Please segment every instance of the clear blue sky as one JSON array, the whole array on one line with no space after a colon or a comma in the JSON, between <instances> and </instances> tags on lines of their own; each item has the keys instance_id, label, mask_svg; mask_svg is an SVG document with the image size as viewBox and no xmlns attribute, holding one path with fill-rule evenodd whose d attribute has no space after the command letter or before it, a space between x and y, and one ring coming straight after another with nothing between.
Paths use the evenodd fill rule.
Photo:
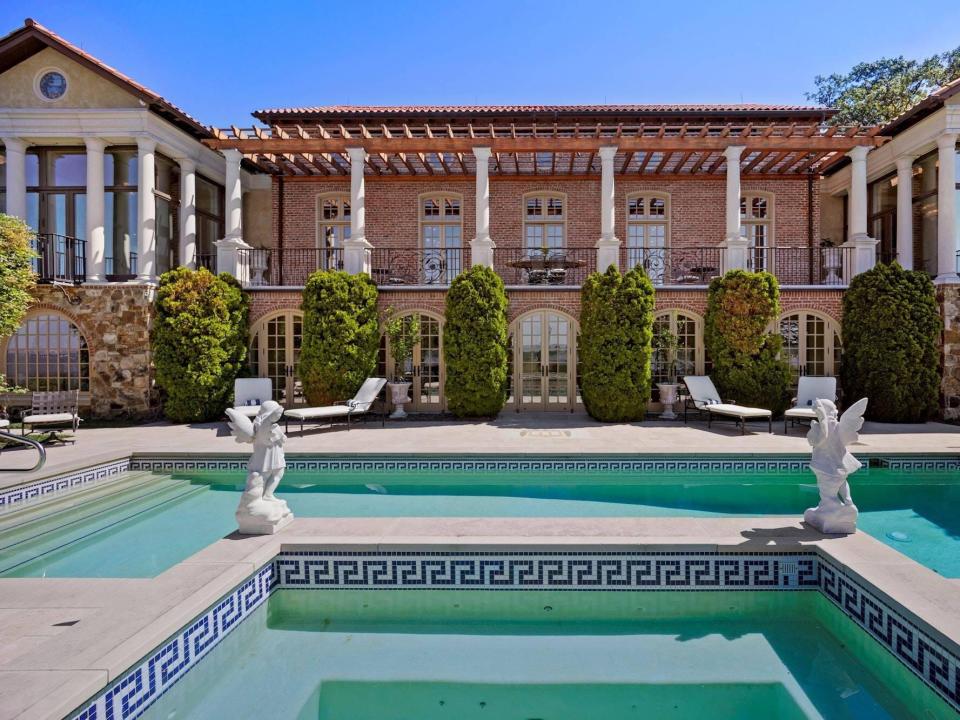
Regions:
<instances>
[{"instance_id":1,"label":"clear blue sky","mask_svg":"<svg viewBox=\"0 0 960 720\"><path fill-rule=\"evenodd\" d=\"M960 45L960 3L955 0L873 0L867 3L677 2L567 0L408 3L396 1L212 2L208 0L4 0L0 4L0 27L5 35L29 16L163 95L209 125L250 124L249 111L265 107L334 104L439 104L719 102L803 103L815 75L847 70L854 62L898 55L922 57Z\"/></svg>"}]
</instances>

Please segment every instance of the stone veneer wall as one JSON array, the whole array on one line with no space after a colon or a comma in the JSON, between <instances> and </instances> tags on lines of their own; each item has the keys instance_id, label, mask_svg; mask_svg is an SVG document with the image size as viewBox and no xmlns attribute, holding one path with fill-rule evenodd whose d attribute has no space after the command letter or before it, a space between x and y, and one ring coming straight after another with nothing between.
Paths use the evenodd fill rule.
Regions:
<instances>
[{"instance_id":1,"label":"stone veneer wall","mask_svg":"<svg viewBox=\"0 0 960 720\"><path fill-rule=\"evenodd\" d=\"M960 285L938 285L938 295L944 327L942 339L941 412L944 420L956 422L960 421Z\"/></svg>"}]
</instances>

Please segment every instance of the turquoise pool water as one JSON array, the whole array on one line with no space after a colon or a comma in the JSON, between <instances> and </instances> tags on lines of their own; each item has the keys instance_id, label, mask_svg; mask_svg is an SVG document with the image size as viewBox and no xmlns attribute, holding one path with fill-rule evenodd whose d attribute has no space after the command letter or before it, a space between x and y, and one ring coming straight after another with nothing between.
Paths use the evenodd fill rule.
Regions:
<instances>
[{"instance_id":1,"label":"turquoise pool water","mask_svg":"<svg viewBox=\"0 0 960 720\"><path fill-rule=\"evenodd\" d=\"M949 707L817 592L550 592L281 590L251 616L146 712L145 719L228 717L236 720L269 717L278 720L541 720L671 718L677 720L764 718L844 720L951 716Z\"/></svg>"},{"instance_id":2,"label":"turquoise pool water","mask_svg":"<svg viewBox=\"0 0 960 720\"><path fill-rule=\"evenodd\" d=\"M279 491L297 515L306 517L417 516L610 517L799 515L818 500L810 473L728 474L559 473L530 471L505 473L403 471L391 474L354 472L287 474ZM233 514L242 484L242 474L174 476L132 472L119 481L76 497L0 516L0 576L109 577L151 577L234 530ZM861 511L859 527L883 542L946 577L960 578L960 478L951 472L909 473L869 467L855 476L852 494Z\"/></svg>"}]
</instances>

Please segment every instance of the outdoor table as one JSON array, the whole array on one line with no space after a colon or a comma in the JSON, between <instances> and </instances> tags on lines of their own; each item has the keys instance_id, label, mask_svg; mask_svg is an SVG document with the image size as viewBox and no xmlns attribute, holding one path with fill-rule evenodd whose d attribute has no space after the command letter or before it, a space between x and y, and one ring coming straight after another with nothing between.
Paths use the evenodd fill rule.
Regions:
<instances>
[{"instance_id":1,"label":"outdoor table","mask_svg":"<svg viewBox=\"0 0 960 720\"><path fill-rule=\"evenodd\" d=\"M547 256L527 256L518 260L508 261L506 266L522 270L526 273L529 284L541 284L548 281L548 271L560 270L564 271L585 266L585 261L570 259L559 255L555 257ZM542 279L535 277L538 271L544 274Z\"/></svg>"}]
</instances>

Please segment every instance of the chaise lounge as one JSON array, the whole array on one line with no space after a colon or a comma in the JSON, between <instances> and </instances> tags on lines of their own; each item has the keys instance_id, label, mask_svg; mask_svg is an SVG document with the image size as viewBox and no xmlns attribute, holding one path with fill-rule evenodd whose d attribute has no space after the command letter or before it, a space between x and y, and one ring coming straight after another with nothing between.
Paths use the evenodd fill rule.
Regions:
<instances>
[{"instance_id":1,"label":"chaise lounge","mask_svg":"<svg viewBox=\"0 0 960 720\"><path fill-rule=\"evenodd\" d=\"M255 417L259 411L262 403L273 398L272 391L272 380L268 378L237 378L235 382L233 410L248 417Z\"/></svg>"},{"instance_id":2,"label":"chaise lounge","mask_svg":"<svg viewBox=\"0 0 960 720\"><path fill-rule=\"evenodd\" d=\"M816 416L813 406L815 399L823 399L837 402L837 385L835 377L825 376L801 376L798 383L797 396L794 400L794 406L784 412L784 434L788 433L788 425L805 420L815 420Z\"/></svg>"},{"instance_id":3,"label":"chaise lounge","mask_svg":"<svg viewBox=\"0 0 960 720\"><path fill-rule=\"evenodd\" d=\"M749 407L738 405L733 401L723 401L709 376L685 376L683 380L687 388L690 397L684 404L684 422L687 422L687 412L691 407L701 413L707 414L709 428L715 415L736 419L741 428L742 434L746 433L746 421L754 419L768 419L768 432L772 432L772 412L766 409Z\"/></svg>"},{"instance_id":4,"label":"chaise lounge","mask_svg":"<svg viewBox=\"0 0 960 720\"><path fill-rule=\"evenodd\" d=\"M327 421L332 423L336 418L345 418L348 431L352 417L368 414L387 382L385 378L367 378L351 400L337 402L333 405L321 407L297 408L285 411L284 418L287 432L289 432L289 423L291 419L300 422L300 431L303 432L305 421ZM385 422L385 412L381 424Z\"/></svg>"}]
</instances>

